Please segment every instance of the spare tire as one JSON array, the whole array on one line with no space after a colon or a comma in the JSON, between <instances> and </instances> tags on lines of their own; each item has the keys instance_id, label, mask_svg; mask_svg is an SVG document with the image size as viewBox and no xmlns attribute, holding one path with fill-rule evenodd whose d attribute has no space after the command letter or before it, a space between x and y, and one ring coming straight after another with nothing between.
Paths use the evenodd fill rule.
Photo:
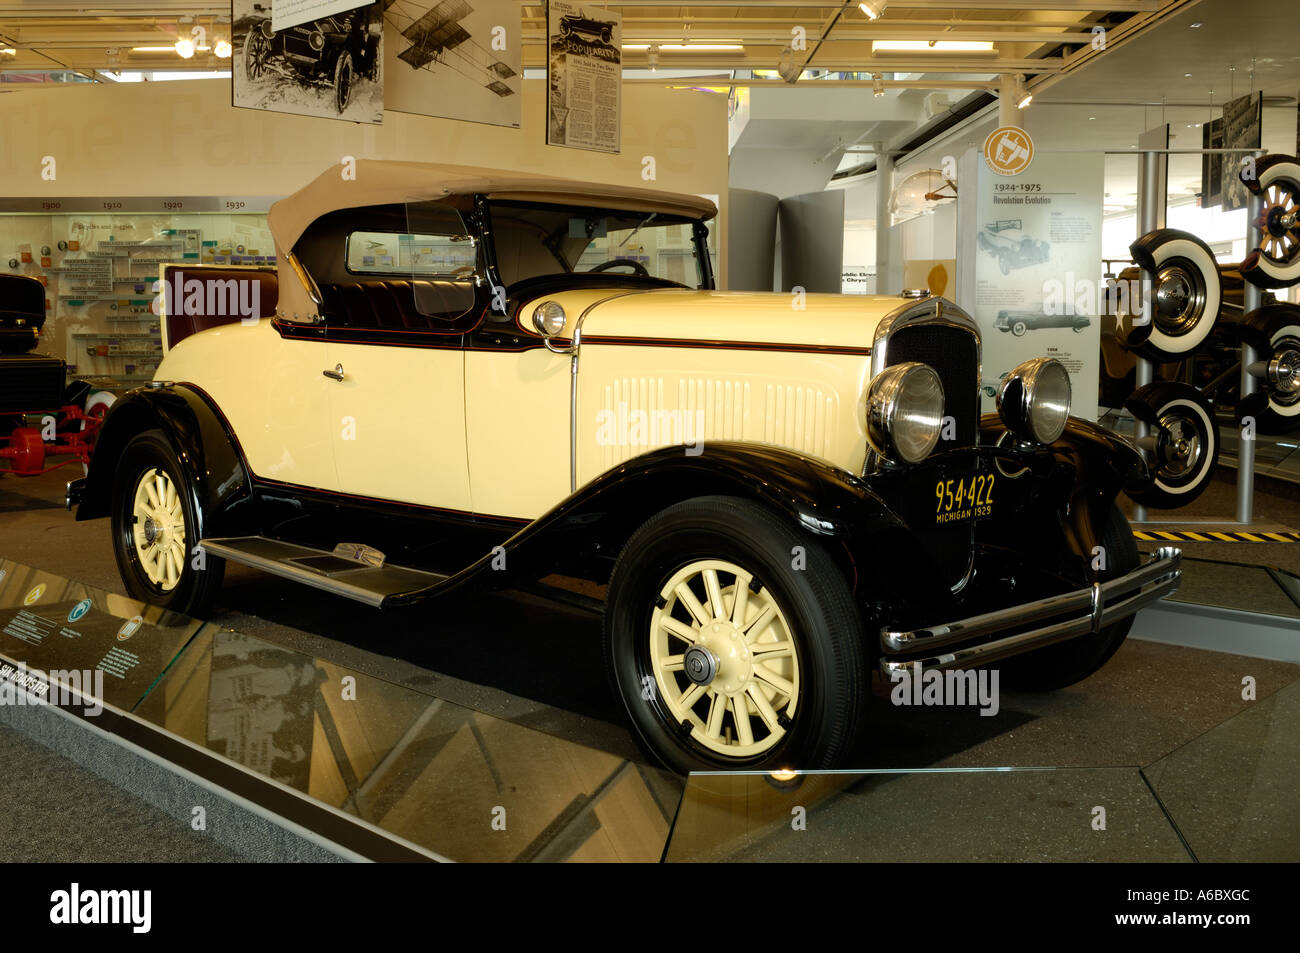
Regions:
<instances>
[{"instance_id":1,"label":"spare tire","mask_svg":"<svg viewBox=\"0 0 1300 953\"><path fill-rule=\"evenodd\" d=\"M1258 359L1267 364L1268 373L1259 383L1259 390L1238 403L1236 416L1239 423L1249 417L1254 419L1256 432L1267 435L1283 435L1300 427L1300 307L1290 304L1279 304L1261 308L1247 315L1243 324L1243 339L1255 349Z\"/></svg>"},{"instance_id":2,"label":"spare tire","mask_svg":"<svg viewBox=\"0 0 1300 953\"><path fill-rule=\"evenodd\" d=\"M1240 179L1252 193L1263 196L1263 207L1260 218L1253 224L1262 232L1262 244L1247 255L1240 267L1242 276L1257 287L1268 289L1287 287L1300 283L1300 160L1287 155L1268 155L1254 163L1254 177L1248 177L1249 167L1242 170Z\"/></svg>"}]
</instances>

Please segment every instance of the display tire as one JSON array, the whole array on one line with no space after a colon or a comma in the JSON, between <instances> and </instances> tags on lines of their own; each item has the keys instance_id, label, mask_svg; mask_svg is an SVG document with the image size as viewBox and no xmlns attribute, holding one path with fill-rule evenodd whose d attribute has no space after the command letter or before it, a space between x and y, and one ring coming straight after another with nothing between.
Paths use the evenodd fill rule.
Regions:
<instances>
[{"instance_id":1,"label":"display tire","mask_svg":"<svg viewBox=\"0 0 1300 953\"><path fill-rule=\"evenodd\" d=\"M1021 320L1018 320L1013 323L1011 330L1012 334L1017 337L1021 337L1025 335L1028 329L1025 321Z\"/></svg>"},{"instance_id":2,"label":"display tire","mask_svg":"<svg viewBox=\"0 0 1300 953\"><path fill-rule=\"evenodd\" d=\"M1285 435L1300 428L1300 389L1295 382L1300 380L1300 307L1290 304L1278 304L1261 308L1247 315L1243 323L1243 338L1255 349L1257 358L1269 364L1279 360L1280 368L1288 371L1286 378L1275 381L1271 377L1257 382L1257 391L1240 402L1236 414L1239 424L1247 417L1254 418L1256 432L1265 435Z\"/></svg>"},{"instance_id":3,"label":"display tire","mask_svg":"<svg viewBox=\"0 0 1300 953\"><path fill-rule=\"evenodd\" d=\"M1171 509L1189 504L1202 494L1212 478L1218 463L1221 443L1218 422L1213 405L1195 387L1179 382L1162 381L1139 388L1124 404L1134 417L1147 423L1157 442L1152 455L1150 480L1140 489L1129 489L1126 494L1139 505L1162 509Z\"/></svg>"},{"instance_id":4,"label":"display tire","mask_svg":"<svg viewBox=\"0 0 1300 953\"><path fill-rule=\"evenodd\" d=\"M114 552L120 574L128 594L140 600L191 616L203 617L220 587L224 573L224 560L207 554L197 566L194 548L199 539L202 525L197 497L192 481L166 436L160 429L141 432L125 446L116 468L112 490L111 526ZM136 528L139 524L137 492L147 476L160 471L175 489L183 522L182 557L174 585L152 578L143 561L136 540Z\"/></svg>"},{"instance_id":5,"label":"display tire","mask_svg":"<svg viewBox=\"0 0 1300 953\"><path fill-rule=\"evenodd\" d=\"M1130 334L1124 343L1131 350L1149 360L1163 363L1182 360L1203 345L1209 336L1222 306L1222 281L1218 264L1211 249L1199 238L1189 233L1173 229L1160 229L1143 236L1130 246L1130 253L1153 282L1152 292L1155 299L1155 315L1149 326L1149 334Z\"/></svg>"},{"instance_id":6,"label":"display tire","mask_svg":"<svg viewBox=\"0 0 1300 953\"><path fill-rule=\"evenodd\" d=\"M1274 289L1292 286L1300 282L1300 158L1284 155L1269 155L1257 160L1254 165L1255 176L1248 177L1249 168L1244 168L1238 177L1253 194L1264 196L1266 203L1262 221L1258 223L1266 239L1266 244L1279 243L1285 251L1284 257L1275 256L1263 247L1256 247L1246 255L1239 270L1245 280L1262 289Z\"/></svg>"},{"instance_id":7,"label":"display tire","mask_svg":"<svg viewBox=\"0 0 1300 953\"><path fill-rule=\"evenodd\" d=\"M1035 692L1054 691L1076 683L1092 675L1112 657L1125 640L1132 626L1133 617L1129 616L1093 634L1082 636L1003 661L1000 665L1000 679L1002 686L1010 690ZM1121 576L1138 568L1141 558L1128 521L1119 507L1111 503L1101 537L1102 553L1106 559L1104 571L1098 572L1098 581Z\"/></svg>"},{"instance_id":8,"label":"display tire","mask_svg":"<svg viewBox=\"0 0 1300 953\"><path fill-rule=\"evenodd\" d=\"M619 556L609 585L604 622L604 651L614 689L621 698L638 737L649 752L673 771L797 769L829 768L838 765L857 737L869 692L862 623L845 578L824 548L760 505L735 497L709 496L678 503L655 515L634 532ZM694 566L711 561L732 565L751 575L744 615L769 602L778 619L754 637L757 646L776 632L787 632L794 647L788 686L798 690L770 702L776 714L787 717L780 735L753 719L765 736L761 743L756 732L750 750L766 742L766 749L743 752L743 735L725 701L718 725L729 721L732 742L710 735L716 699L722 695L728 669L719 666L717 679L679 720L677 714L692 686L683 664L680 676L655 663L656 643L666 612L681 611L681 599L666 610L663 589ZM716 589L724 612L733 612L742 579L737 575L730 586ZM704 623L691 623L696 645L705 645ZM715 602L705 585L701 607L708 616ZM807 563L801 569L792 568L800 553ZM722 572L714 576L716 588L728 578ZM684 639L669 643L688 652ZM754 704L741 692L746 708Z\"/></svg>"}]
</instances>

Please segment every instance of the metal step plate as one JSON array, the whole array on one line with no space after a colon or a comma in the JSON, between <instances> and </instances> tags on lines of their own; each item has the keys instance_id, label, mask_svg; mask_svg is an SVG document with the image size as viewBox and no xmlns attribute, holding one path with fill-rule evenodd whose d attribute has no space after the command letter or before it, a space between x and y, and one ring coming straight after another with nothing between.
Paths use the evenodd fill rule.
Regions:
<instances>
[{"instance_id":1,"label":"metal step plate","mask_svg":"<svg viewBox=\"0 0 1300 953\"><path fill-rule=\"evenodd\" d=\"M330 551L317 549L258 536L205 539L200 544L207 553L376 607L382 607L389 598L407 595L435 586L447 579L445 575L389 565L375 567L367 563L343 558Z\"/></svg>"}]
</instances>

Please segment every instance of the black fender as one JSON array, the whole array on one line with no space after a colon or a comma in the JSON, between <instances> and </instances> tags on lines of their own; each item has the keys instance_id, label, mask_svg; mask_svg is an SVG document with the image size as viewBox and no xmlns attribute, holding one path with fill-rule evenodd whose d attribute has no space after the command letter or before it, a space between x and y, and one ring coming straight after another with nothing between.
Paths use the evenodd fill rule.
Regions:
<instances>
[{"instance_id":1,"label":"black fender","mask_svg":"<svg viewBox=\"0 0 1300 953\"><path fill-rule=\"evenodd\" d=\"M864 572L923 578L932 561L902 519L860 478L827 462L783 448L757 444L720 442L707 444L694 456L678 445L644 453L600 475L547 513L526 526L440 588L440 593L489 576L506 586L520 579L564 570L603 582L625 542L641 524L669 506L697 497L716 495L736 496L763 505L826 548L854 591ZM502 550L510 572L498 572Z\"/></svg>"},{"instance_id":2,"label":"black fender","mask_svg":"<svg viewBox=\"0 0 1300 953\"><path fill-rule=\"evenodd\" d=\"M248 468L234 436L212 400L195 386L183 384L171 384L134 389L118 398L110 408L97 437L88 473L81 487L76 519L80 521L110 516L114 476L124 448L136 435L152 429L162 430L175 451L186 476L199 521L198 537L255 532L252 491Z\"/></svg>"}]
</instances>

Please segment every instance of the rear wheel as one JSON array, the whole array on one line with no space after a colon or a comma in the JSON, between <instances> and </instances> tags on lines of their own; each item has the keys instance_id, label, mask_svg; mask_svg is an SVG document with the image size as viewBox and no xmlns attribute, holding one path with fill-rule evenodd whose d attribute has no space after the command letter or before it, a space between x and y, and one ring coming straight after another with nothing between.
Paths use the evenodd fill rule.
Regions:
<instances>
[{"instance_id":1,"label":"rear wheel","mask_svg":"<svg viewBox=\"0 0 1300 953\"><path fill-rule=\"evenodd\" d=\"M225 561L213 558L200 559L194 551L199 535L198 513L192 488L168 440L160 429L139 434L126 446L119 461L113 486L112 527L114 550L121 577L130 596L191 616L205 613L221 584Z\"/></svg>"},{"instance_id":2,"label":"rear wheel","mask_svg":"<svg viewBox=\"0 0 1300 953\"><path fill-rule=\"evenodd\" d=\"M1018 337L1023 336L1027 330L1027 325L1025 321L1021 320L1016 320L1011 328L1013 335Z\"/></svg>"},{"instance_id":3,"label":"rear wheel","mask_svg":"<svg viewBox=\"0 0 1300 953\"><path fill-rule=\"evenodd\" d=\"M1004 661L1000 666L1003 682L1008 689L1024 691L1052 691L1075 683L1091 675L1105 664L1123 643L1131 628L1133 616L1101 629L1097 634L1083 636ZM1100 557L1104 559L1103 568L1098 571L1098 581L1114 578L1135 570L1140 565L1140 556L1129 523L1120 509L1112 503L1102 536Z\"/></svg>"},{"instance_id":4,"label":"rear wheel","mask_svg":"<svg viewBox=\"0 0 1300 953\"><path fill-rule=\"evenodd\" d=\"M606 601L605 648L615 684L640 739L667 766L683 774L695 770L832 767L846 754L856 733L868 685L863 654L863 628L844 577L823 549L758 505L731 497L706 497L677 504L649 520L630 538L615 568Z\"/></svg>"}]
</instances>

